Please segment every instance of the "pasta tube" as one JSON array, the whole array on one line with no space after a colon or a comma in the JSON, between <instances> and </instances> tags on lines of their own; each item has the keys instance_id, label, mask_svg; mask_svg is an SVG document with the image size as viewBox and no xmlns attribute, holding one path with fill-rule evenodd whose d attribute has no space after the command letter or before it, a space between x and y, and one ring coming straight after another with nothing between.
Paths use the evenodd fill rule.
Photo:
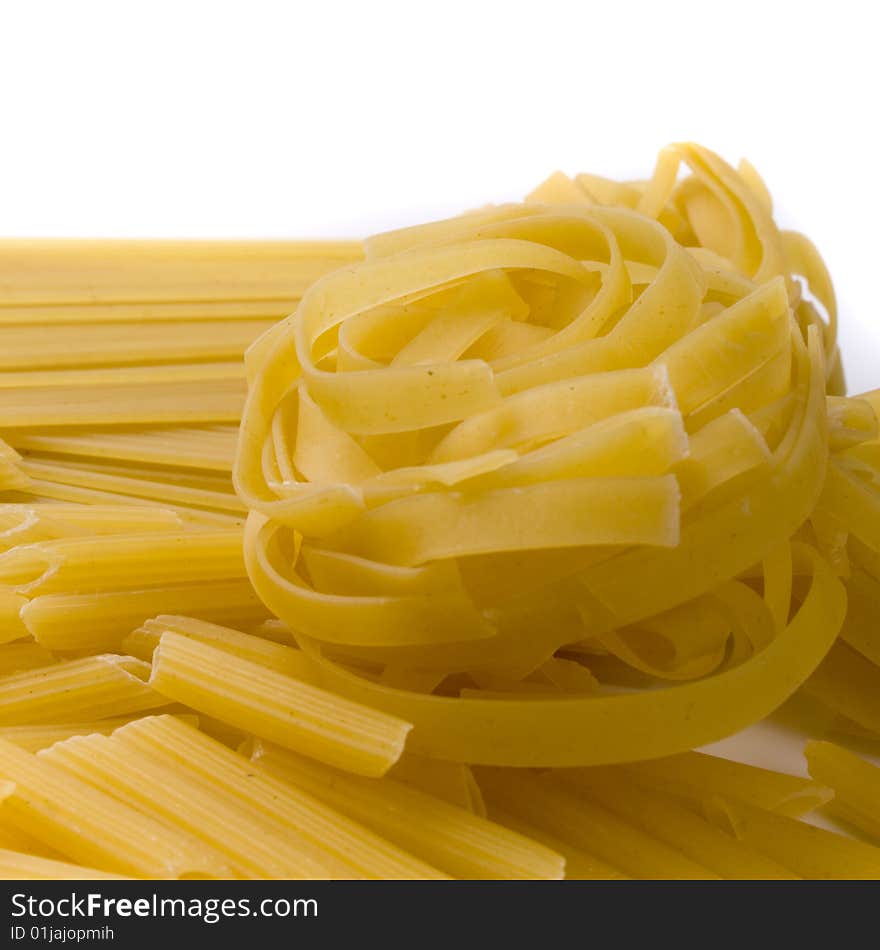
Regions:
<instances>
[{"instance_id":1,"label":"pasta tube","mask_svg":"<svg viewBox=\"0 0 880 950\"><path fill-rule=\"evenodd\" d=\"M319 688L241 657L232 658L229 652L172 632L164 634L154 655L150 685L158 692L242 729L349 771L372 776L382 775L400 756L410 725L401 719L352 702L348 702Z\"/></svg>"},{"instance_id":2,"label":"pasta tube","mask_svg":"<svg viewBox=\"0 0 880 950\"><path fill-rule=\"evenodd\" d=\"M484 819L389 778L374 780L343 774L292 753L258 744L253 757L272 773L325 801L435 866L458 878L562 878L564 864L562 857L543 847Z\"/></svg>"}]
</instances>

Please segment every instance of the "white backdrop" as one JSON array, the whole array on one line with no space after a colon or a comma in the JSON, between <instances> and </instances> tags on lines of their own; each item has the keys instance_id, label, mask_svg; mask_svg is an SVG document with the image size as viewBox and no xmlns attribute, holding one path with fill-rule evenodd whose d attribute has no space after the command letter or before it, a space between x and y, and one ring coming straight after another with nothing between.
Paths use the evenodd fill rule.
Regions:
<instances>
[{"instance_id":1,"label":"white backdrop","mask_svg":"<svg viewBox=\"0 0 880 950\"><path fill-rule=\"evenodd\" d=\"M880 321L875 302L877 222L880 218L876 100L880 79L870 4L861 0L814 2L585 2L351 2L163 2L6 0L0 4L0 235L258 236L354 235L450 213L491 200L517 199L555 168L623 176L648 174L657 148L674 139L694 138L735 161L745 153L768 180L783 223L808 231L828 259L843 306L843 341L853 390L880 384Z\"/></svg>"}]
</instances>

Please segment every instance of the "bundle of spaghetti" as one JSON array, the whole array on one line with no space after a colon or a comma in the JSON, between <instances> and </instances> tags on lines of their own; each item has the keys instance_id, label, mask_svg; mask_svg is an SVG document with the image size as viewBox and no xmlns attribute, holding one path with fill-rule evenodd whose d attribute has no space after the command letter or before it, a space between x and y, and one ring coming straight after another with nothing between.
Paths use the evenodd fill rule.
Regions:
<instances>
[{"instance_id":1,"label":"bundle of spaghetti","mask_svg":"<svg viewBox=\"0 0 880 950\"><path fill-rule=\"evenodd\" d=\"M197 311L223 301L234 314L241 303L257 303L268 309L273 301L293 301L322 274L359 258L363 251L357 241L237 241L137 240L6 240L0 241L0 295L5 309L16 314L16 322L30 323L29 308L64 310L76 305L94 311L101 305L128 304L129 314L114 319L143 320L145 306L192 304Z\"/></svg>"},{"instance_id":2,"label":"bundle of spaghetti","mask_svg":"<svg viewBox=\"0 0 880 950\"><path fill-rule=\"evenodd\" d=\"M365 260L323 277L304 295L295 313L263 336L247 353L249 388L235 468L236 488L250 511L244 545L249 576L265 604L290 627L326 688L414 723L407 749L437 759L498 766L589 766L672 755L718 739L766 716L803 684L828 652L844 620L846 597L824 524L810 522L823 491L831 437L835 453L877 434L869 404L843 398L833 290L819 255L804 237L776 229L765 188L748 165L738 172L704 149L684 144L663 151L651 181L621 188L590 177L555 176L523 204L501 206L370 238ZM633 669L661 689L615 692L615 670ZM546 675L551 660L585 668L565 681Z\"/></svg>"},{"instance_id":3,"label":"bundle of spaghetti","mask_svg":"<svg viewBox=\"0 0 880 950\"><path fill-rule=\"evenodd\" d=\"M70 431L29 433L25 432L13 433L11 437L17 449L57 456L141 463L178 469L198 469L212 471L231 472L238 429L228 425L205 426L200 428L181 426L170 427L110 429L83 433Z\"/></svg>"}]
</instances>

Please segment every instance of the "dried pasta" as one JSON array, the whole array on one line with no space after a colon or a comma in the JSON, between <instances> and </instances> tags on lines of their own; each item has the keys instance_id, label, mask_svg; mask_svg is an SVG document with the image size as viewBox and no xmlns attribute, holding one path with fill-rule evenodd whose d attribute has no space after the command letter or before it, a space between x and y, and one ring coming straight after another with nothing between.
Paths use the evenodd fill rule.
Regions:
<instances>
[{"instance_id":1,"label":"dried pasta","mask_svg":"<svg viewBox=\"0 0 880 950\"><path fill-rule=\"evenodd\" d=\"M524 199L355 241L0 241L0 878L422 879L716 879L880 878L878 771L867 757L880 737L880 390L847 395L831 276L808 238L777 226L768 189L747 161L734 168L705 148L683 143L663 149L649 178L621 183L590 174L554 174ZM700 748L762 720L813 735L799 775L723 759Z\"/></svg>"}]
</instances>

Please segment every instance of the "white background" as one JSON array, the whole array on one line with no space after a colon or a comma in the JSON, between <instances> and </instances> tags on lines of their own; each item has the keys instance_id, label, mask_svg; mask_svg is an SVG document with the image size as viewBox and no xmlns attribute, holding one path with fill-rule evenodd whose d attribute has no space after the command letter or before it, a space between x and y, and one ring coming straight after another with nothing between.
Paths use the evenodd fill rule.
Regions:
<instances>
[{"instance_id":1,"label":"white background","mask_svg":"<svg viewBox=\"0 0 880 950\"><path fill-rule=\"evenodd\" d=\"M844 353L853 391L880 384L880 318L876 307L878 194L877 99L880 77L871 2L628 2L621 0L399 3L375 2L168 2L0 0L0 235L283 236L355 235L453 212L492 200L518 199L555 168L620 176L648 175L659 147L682 137L701 141L734 162L745 153L758 168L774 192L782 222L809 232L828 260L842 303Z\"/></svg>"}]
</instances>

